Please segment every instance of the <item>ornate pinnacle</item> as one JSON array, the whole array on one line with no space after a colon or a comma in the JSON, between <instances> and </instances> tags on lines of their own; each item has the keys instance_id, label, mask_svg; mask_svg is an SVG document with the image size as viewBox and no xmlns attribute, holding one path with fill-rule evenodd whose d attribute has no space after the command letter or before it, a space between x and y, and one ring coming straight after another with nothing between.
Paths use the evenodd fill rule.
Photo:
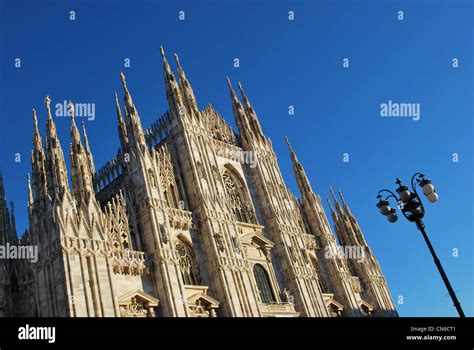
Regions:
<instances>
[{"instance_id":1,"label":"ornate pinnacle","mask_svg":"<svg viewBox=\"0 0 474 350\"><path fill-rule=\"evenodd\" d=\"M74 106L71 100L68 103L68 109L72 119L72 120L74 124Z\"/></svg>"},{"instance_id":2,"label":"ornate pinnacle","mask_svg":"<svg viewBox=\"0 0 474 350\"><path fill-rule=\"evenodd\" d=\"M32 109L33 119L35 130L36 133L39 133L38 128L38 123L36 111L34 108Z\"/></svg>"},{"instance_id":3,"label":"ornate pinnacle","mask_svg":"<svg viewBox=\"0 0 474 350\"><path fill-rule=\"evenodd\" d=\"M47 95L44 100L46 106L48 117L49 120L51 117L51 111L50 106L51 98L50 100L49 95Z\"/></svg>"}]
</instances>

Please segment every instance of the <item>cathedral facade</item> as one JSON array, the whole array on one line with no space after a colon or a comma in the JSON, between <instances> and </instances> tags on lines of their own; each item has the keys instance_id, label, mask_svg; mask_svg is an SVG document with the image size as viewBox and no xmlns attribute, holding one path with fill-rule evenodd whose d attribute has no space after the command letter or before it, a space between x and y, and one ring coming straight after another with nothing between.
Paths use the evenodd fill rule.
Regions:
<instances>
[{"instance_id":1,"label":"cathedral facade","mask_svg":"<svg viewBox=\"0 0 474 350\"><path fill-rule=\"evenodd\" d=\"M96 168L84 125L82 137L74 117L74 104L68 104L71 119L70 162L70 180L63 152L51 114L50 99L46 97L46 138L40 136L37 113L33 110L33 148L31 158L32 172L28 179L28 205L29 227L21 238L17 238L12 205L8 210L3 183L0 187L0 245L38 246L37 262L24 259L0 259L0 316L75 317L273 317L398 316L379 264L372 253L356 220L340 192L338 200L332 190L333 204L329 201L335 235L326 216L320 196L314 193L307 176L288 140L288 147L301 197L297 199L284 183L270 139L264 134L255 111L239 82L240 99L228 79L231 101L238 132L234 131L211 105L200 111L190 83L176 55L178 78L174 75L162 49L168 111L145 130L124 77L121 73L124 97L123 109L115 93L120 146L114 157L101 168ZM349 258L341 247L364 253L360 259Z\"/></svg>"}]
</instances>

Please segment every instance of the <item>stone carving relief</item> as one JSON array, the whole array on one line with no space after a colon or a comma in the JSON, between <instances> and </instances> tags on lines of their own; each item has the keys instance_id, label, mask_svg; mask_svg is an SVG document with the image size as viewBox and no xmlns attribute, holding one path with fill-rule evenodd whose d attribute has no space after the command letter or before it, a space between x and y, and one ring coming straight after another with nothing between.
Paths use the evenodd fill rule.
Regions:
<instances>
[{"instance_id":1,"label":"stone carving relief","mask_svg":"<svg viewBox=\"0 0 474 350\"><path fill-rule=\"evenodd\" d=\"M155 317L155 307L158 307L159 300L147 294L142 291L136 291L138 292L129 293L125 296L120 299L119 303L120 315L123 317Z\"/></svg>"}]
</instances>

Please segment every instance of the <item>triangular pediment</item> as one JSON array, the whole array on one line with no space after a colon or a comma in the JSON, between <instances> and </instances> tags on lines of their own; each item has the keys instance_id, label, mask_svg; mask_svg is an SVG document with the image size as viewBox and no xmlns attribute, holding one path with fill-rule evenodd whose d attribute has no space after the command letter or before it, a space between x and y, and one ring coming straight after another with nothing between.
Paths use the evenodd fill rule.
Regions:
<instances>
[{"instance_id":1,"label":"triangular pediment","mask_svg":"<svg viewBox=\"0 0 474 350\"><path fill-rule=\"evenodd\" d=\"M187 299L187 303L189 308L189 312L191 317L216 317L217 313L216 312L218 308L220 303L215 299L211 297L204 292L201 292L190 295Z\"/></svg>"},{"instance_id":2,"label":"triangular pediment","mask_svg":"<svg viewBox=\"0 0 474 350\"><path fill-rule=\"evenodd\" d=\"M326 306L329 307L329 306L337 309L341 311L344 309L344 306L340 303L335 300L333 294L325 293L323 295L325 302Z\"/></svg>"},{"instance_id":3,"label":"triangular pediment","mask_svg":"<svg viewBox=\"0 0 474 350\"><path fill-rule=\"evenodd\" d=\"M360 307L366 307L368 310L373 311L374 309L374 307L370 304L367 302L363 300L362 299L359 303Z\"/></svg>"},{"instance_id":4,"label":"triangular pediment","mask_svg":"<svg viewBox=\"0 0 474 350\"><path fill-rule=\"evenodd\" d=\"M159 301L158 299L140 290L135 290L137 291L132 291L120 297L119 300L120 315L123 317L155 317L155 309L158 305Z\"/></svg>"},{"instance_id":5,"label":"triangular pediment","mask_svg":"<svg viewBox=\"0 0 474 350\"><path fill-rule=\"evenodd\" d=\"M188 304L192 304L190 305L196 304L196 302L200 299L202 304L203 303L209 305L209 307L214 308L218 308L220 303L220 302L208 295L203 293L198 293L191 295L187 300Z\"/></svg>"},{"instance_id":6,"label":"triangular pediment","mask_svg":"<svg viewBox=\"0 0 474 350\"><path fill-rule=\"evenodd\" d=\"M241 240L242 244L246 244L250 245L251 244L256 244L262 248L266 247L271 248L274 246L273 242L267 238L262 235L264 234L258 234L254 232L250 232L241 237Z\"/></svg>"},{"instance_id":7,"label":"triangular pediment","mask_svg":"<svg viewBox=\"0 0 474 350\"><path fill-rule=\"evenodd\" d=\"M370 304L367 302L363 300L362 299L359 303L360 308L363 313L366 316L371 316L374 309L374 307Z\"/></svg>"},{"instance_id":8,"label":"triangular pediment","mask_svg":"<svg viewBox=\"0 0 474 350\"><path fill-rule=\"evenodd\" d=\"M151 295L140 290L136 290L123 295L119 298L119 305L125 305L129 303L132 298L136 298L149 303L149 306L157 306L159 302L159 300Z\"/></svg>"}]
</instances>

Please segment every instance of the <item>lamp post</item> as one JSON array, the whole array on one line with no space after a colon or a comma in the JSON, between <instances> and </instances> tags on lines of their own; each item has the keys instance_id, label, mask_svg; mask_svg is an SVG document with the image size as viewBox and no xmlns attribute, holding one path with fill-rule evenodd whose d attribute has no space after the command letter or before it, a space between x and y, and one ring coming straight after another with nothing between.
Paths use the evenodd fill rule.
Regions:
<instances>
[{"instance_id":1,"label":"lamp post","mask_svg":"<svg viewBox=\"0 0 474 350\"><path fill-rule=\"evenodd\" d=\"M411 192L408 186L403 185L400 179L395 180L398 187L396 190L397 194L387 189L383 189L379 191L377 197L379 200L377 204L381 214L387 217L389 222L396 222L398 218L395 208L391 208L389 204L389 199L393 198L397 201L398 207L407 220L415 223L418 230L420 230L433 258L435 263L457 311L460 317L464 318L465 316L463 311L448 278L442 266L426 233L424 224L422 220L425 213L425 209L420 197L417 192L414 181L418 183L429 202L433 203L437 201L439 197L430 179L425 178L425 174L415 173L411 180ZM383 199L383 193L388 195Z\"/></svg>"}]
</instances>

